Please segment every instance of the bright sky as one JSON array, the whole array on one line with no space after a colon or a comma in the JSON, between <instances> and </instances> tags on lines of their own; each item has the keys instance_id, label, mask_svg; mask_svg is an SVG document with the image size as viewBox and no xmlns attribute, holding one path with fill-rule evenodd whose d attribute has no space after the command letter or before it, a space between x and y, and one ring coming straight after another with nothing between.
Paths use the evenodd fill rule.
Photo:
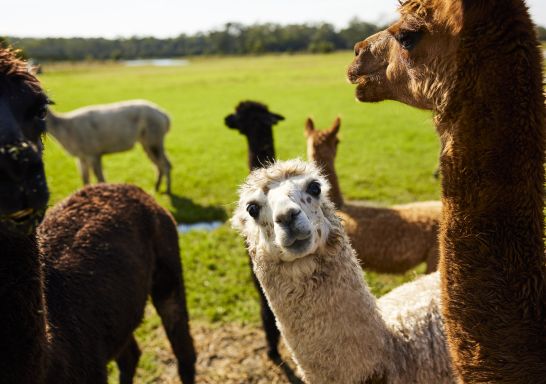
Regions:
<instances>
[{"instance_id":1,"label":"bright sky","mask_svg":"<svg viewBox=\"0 0 546 384\"><path fill-rule=\"evenodd\" d=\"M191 34L200 31L206 31L220 27L227 22L240 22L244 24L271 22L283 24L324 21L332 23L337 27L344 27L352 17L356 16L363 20L378 23L385 23L395 19L397 0L197 0L88 0L84 2L76 0L22 0L10 2L9 11L10 17L3 17L0 26L0 35L35 37L55 36L110 37L148 36L165 37L173 37L183 33ZM527 0L535 23L546 27L546 0Z\"/></svg>"}]
</instances>

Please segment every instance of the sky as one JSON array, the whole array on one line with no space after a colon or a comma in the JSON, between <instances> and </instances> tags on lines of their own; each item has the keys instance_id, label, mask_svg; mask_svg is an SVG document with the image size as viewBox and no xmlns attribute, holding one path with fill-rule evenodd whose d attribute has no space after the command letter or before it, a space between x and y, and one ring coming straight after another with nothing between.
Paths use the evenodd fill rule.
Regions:
<instances>
[{"instance_id":1,"label":"sky","mask_svg":"<svg viewBox=\"0 0 546 384\"><path fill-rule=\"evenodd\" d=\"M382 24L396 19L397 0L148 0L89 0L84 2L80 0L22 0L10 2L9 9L11 15L21 15L21 17L3 17L0 27L0 35L27 37L104 37L108 38L138 36L173 37L183 33L189 34L219 28L228 22L239 22L245 24L272 22L283 24L326 21L339 28L346 26L349 20L355 16L362 20ZM546 0L526 0L535 23L546 27Z\"/></svg>"}]
</instances>

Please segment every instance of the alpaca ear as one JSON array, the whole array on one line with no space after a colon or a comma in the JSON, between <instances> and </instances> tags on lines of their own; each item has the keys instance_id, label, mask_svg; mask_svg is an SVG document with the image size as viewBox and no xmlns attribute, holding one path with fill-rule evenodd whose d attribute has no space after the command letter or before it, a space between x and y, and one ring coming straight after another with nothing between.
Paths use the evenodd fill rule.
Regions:
<instances>
[{"instance_id":1,"label":"alpaca ear","mask_svg":"<svg viewBox=\"0 0 546 384\"><path fill-rule=\"evenodd\" d=\"M330 131L330 134L335 136L336 135L337 135L340 129L341 122L340 117L337 117L334 122Z\"/></svg>"},{"instance_id":2,"label":"alpaca ear","mask_svg":"<svg viewBox=\"0 0 546 384\"><path fill-rule=\"evenodd\" d=\"M270 111L270 114L273 126L275 124L276 124L280 121L285 120L284 116L283 116L279 114L271 113Z\"/></svg>"},{"instance_id":3,"label":"alpaca ear","mask_svg":"<svg viewBox=\"0 0 546 384\"><path fill-rule=\"evenodd\" d=\"M305 126L305 133L306 137L308 137L312 135L315 130L314 123L312 119L311 118L307 118Z\"/></svg>"}]
</instances>

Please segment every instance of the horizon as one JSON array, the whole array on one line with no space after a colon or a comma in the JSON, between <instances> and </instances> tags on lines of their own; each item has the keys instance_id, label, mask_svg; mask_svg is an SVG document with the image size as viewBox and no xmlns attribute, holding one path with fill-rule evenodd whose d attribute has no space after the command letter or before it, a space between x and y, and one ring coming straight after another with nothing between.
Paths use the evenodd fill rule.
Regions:
<instances>
[{"instance_id":1,"label":"horizon","mask_svg":"<svg viewBox=\"0 0 546 384\"><path fill-rule=\"evenodd\" d=\"M66 0L51 0L46 3L35 0L10 4L11 11L24 16L25 23L16 18L6 18L0 27L0 35L20 38L24 37L31 38L91 38L124 39L135 37L173 38L183 34L189 35L221 29L226 23L238 23L246 25L272 23L282 25L312 23L330 23L338 30L347 26L350 20L354 18L379 25L391 22L397 18L397 0L393 0L378 2L374 0L341 0L335 3L329 0L300 0L296 2L289 0L264 0L258 5L247 0L233 0L229 4L216 0L201 0L197 6L175 0L156 0L155 4L143 1L118 0L114 2L106 0L97 0L92 3L80 4ZM546 27L546 2L542 0L527 0L531 16L536 25Z\"/></svg>"}]
</instances>

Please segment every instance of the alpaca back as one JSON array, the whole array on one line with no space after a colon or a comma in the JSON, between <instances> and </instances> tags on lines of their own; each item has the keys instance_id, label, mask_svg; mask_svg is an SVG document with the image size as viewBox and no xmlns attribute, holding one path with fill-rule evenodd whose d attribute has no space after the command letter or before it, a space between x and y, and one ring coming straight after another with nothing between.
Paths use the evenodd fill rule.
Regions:
<instances>
[{"instance_id":1,"label":"alpaca back","mask_svg":"<svg viewBox=\"0 0 546 384\"><path fill-rule=\"evenodd\" d=\"M381 314L389 330L397 340L396 346L391 352L395 366L389 382L404 384L409 382L428 383L453 383L451 360L447 349L445 332L441 316L440 287L439 273L435 272L398 287L379 299L378 304Z\"/></svg>"},{"instance_id":2,"label":"alpaca back","mask_svg":"<svg viewBox=\"0 0 546 384\"><path fill-rule=\"evenodd\" d=\"M402 273L425 261L431 264L434 270L439 256L438 243L438 233L441 214L441 202L436 201L413 203L388 207L380 207L354 202L346 202L342 211L338 212L343 222L346 231L364 268L385 273Z\"/></svg>"},{"instance_id":3,"label":"alpaca back","mask_svg":"<svg viewBox=\"0 0 546 384\"><path fill-rule=\"evenodd\" d=\"M137 141L147 140L154 144L163 142L163 138L168 131L170 123L168 115L153 103L141 100L137 100L101 105L95 105L81 108L59 116L63 129L55 136L73 156L105 154L119 152L131 149Z\"/></svg>"},{"instance_id":4,"label":"alpaca back","mask_svg":"<svg viewBox=\"0 0 546 384\"><path fill-rule=\"evenodd\" d=\"M53 356L59 356L53 363L49 371L50 382L69 382L68 378L81 377L81 372L95 372L118 354L142 319L144 308L152 282L152 277L158 247L178 247L178 240L174 223L170 215L156 204L152 199L137 187L125 185L102 185L84 188L51 209L38 231L40 249L44 256L45 291L51 328Z\"/></svg>"}]
</instances>

